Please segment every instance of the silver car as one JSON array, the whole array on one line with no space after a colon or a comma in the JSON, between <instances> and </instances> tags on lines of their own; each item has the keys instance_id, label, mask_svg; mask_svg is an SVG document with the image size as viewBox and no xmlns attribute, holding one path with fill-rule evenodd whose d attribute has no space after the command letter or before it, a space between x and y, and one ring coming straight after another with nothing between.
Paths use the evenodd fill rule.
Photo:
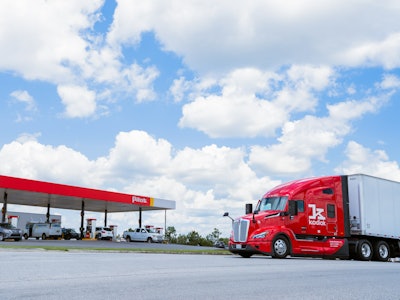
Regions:
<instances>
[{"instance_id":1,"label":"silver car","mask_svg":"<svg viewBox=\"0 0 400 300\"><path fill-rule=\"evenodd\" d=\"M15 241L19 241L22 239L23 233L21 229L19 229L12 225L8 223L0 223L0 241L2 241L6 239L14 239Z\"/></svg>"}]
</instances>

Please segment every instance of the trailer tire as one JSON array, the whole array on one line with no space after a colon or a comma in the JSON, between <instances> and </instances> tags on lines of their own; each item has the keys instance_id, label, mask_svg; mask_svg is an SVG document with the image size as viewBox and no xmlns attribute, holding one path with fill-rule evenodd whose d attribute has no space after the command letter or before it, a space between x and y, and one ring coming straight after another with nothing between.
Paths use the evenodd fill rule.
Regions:
<instances>
[{"instance_id":1,"label":"trailer tire","mask_svg":"<svg viewBox=\"0 0 400 300\"><path fill-rule=\"evenodd\" d=\"M290 251L290 246L289 242L287 238L282 236L278 236L278 237L274 239L272 246L272 257L274 258L278 258L280 259L285 258L289 255Z\"/></svg>"},{"instance_id":2,"label":"trailer tire","mask_svg":"<svg viewBox=\"0 0 400 300\"><path fill-rule=\"evenodd\" d=\"M374 254L373 256L375 260L380 261L384 261L382 262L388 261L391 256L390 252L390 248L387 242L383 241L378 241L374 246Z\"/></svg>"},{"instance_id":3,"label":"trailer tire","mask_svg":"<svg viewBox=\"0 0 400 300\"><path fill-rule=\"evenodd\" d=\"M372 244L367 240L360 240L358 244L357 251L358 259L362 261L370 261L373 255L373 251Z\"/></svg>"},{"instance_id":4,"label":"trailer tire","mask_svg":"<svg viewBox=\"0 0 400 300\"><path fill-rule=\"evenodd\" d=\"M42 240L46 240L46 234L44 232L42 235Z\"/></svg>"},{"instance_id":5,"label":"trailer tire","mask_svg":"<svg viewBox=\"0 0 400 300\"><path fill-rule=\"evenodd\" d=\"M26 241L29 237L27 236L29 235L25 233L24 236L24 237Z\"/></svg>"},{"instance_id":6,"label":"trailer tire","mask_svg":"<svg viewBox=\"0 0 400 300\"><path fill-rule=\"evenodd\" d=\"M0 233L0 241L4 241L4 237L3 233Z\"/></svg>"}]
</instances>

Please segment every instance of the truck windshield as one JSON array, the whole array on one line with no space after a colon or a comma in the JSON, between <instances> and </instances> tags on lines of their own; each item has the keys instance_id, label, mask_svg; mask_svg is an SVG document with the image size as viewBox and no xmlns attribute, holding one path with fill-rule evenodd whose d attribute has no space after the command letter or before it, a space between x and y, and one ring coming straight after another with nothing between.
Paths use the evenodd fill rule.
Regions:
<instances>
[{"instance_id":1,"label":"truck windshield","mask_svg":"<svg viewBox=\"0 0 400 300\"><path fill-rule=\"evenodd\" d=\"M260 203L259 204L259 209L260 211L277 210L284 210L287 202L288 197L287 196L284 196L280 197L270 197L261 199Z\"/></svg>"}]
</instances>

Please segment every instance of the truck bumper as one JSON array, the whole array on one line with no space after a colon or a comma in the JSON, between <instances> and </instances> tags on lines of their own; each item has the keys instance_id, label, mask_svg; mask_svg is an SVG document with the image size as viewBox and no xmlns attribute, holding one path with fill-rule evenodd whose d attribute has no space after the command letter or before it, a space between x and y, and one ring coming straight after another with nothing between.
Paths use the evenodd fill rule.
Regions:
<instances>
[{"instance_id":1,"label":"truck bumper","mask_svg":"<svg viewBox=\"0 0 400 300\"><path fill-rule=\"evenodd\" d=\"M270 255L269 254L261 250L257 245L249 244L230 244L229 247L229 251L234 254L237 254L244 257L249 257L256 254L266 255Z\"/></svg>"}]
</instances>

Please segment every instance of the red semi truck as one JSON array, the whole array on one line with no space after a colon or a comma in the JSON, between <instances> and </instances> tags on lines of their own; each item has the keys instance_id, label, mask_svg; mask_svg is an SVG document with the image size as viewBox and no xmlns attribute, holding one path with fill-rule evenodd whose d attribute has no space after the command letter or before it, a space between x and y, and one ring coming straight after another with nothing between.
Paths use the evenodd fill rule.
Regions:
<instances>
[{"instance_id":1,"label":"red semi truck","mask_svg":"<svg viewBox=\"0 0 400 300\"><path fill-rule=\"evenodd\" d=\"M284 258L288 256L301 256L334 258L387 261L391 258L400 256L400 183L362 174L350 175L317 177L297 180L277 186L265 194L258 202L256 208L252 212L252 205L246 205L246 215L232 220L232 232L229 243L230 252L248 258L255 254L269 255L276 258ZM229 217L229 212L223 215Z\"/></svg>"}]
</instances>

